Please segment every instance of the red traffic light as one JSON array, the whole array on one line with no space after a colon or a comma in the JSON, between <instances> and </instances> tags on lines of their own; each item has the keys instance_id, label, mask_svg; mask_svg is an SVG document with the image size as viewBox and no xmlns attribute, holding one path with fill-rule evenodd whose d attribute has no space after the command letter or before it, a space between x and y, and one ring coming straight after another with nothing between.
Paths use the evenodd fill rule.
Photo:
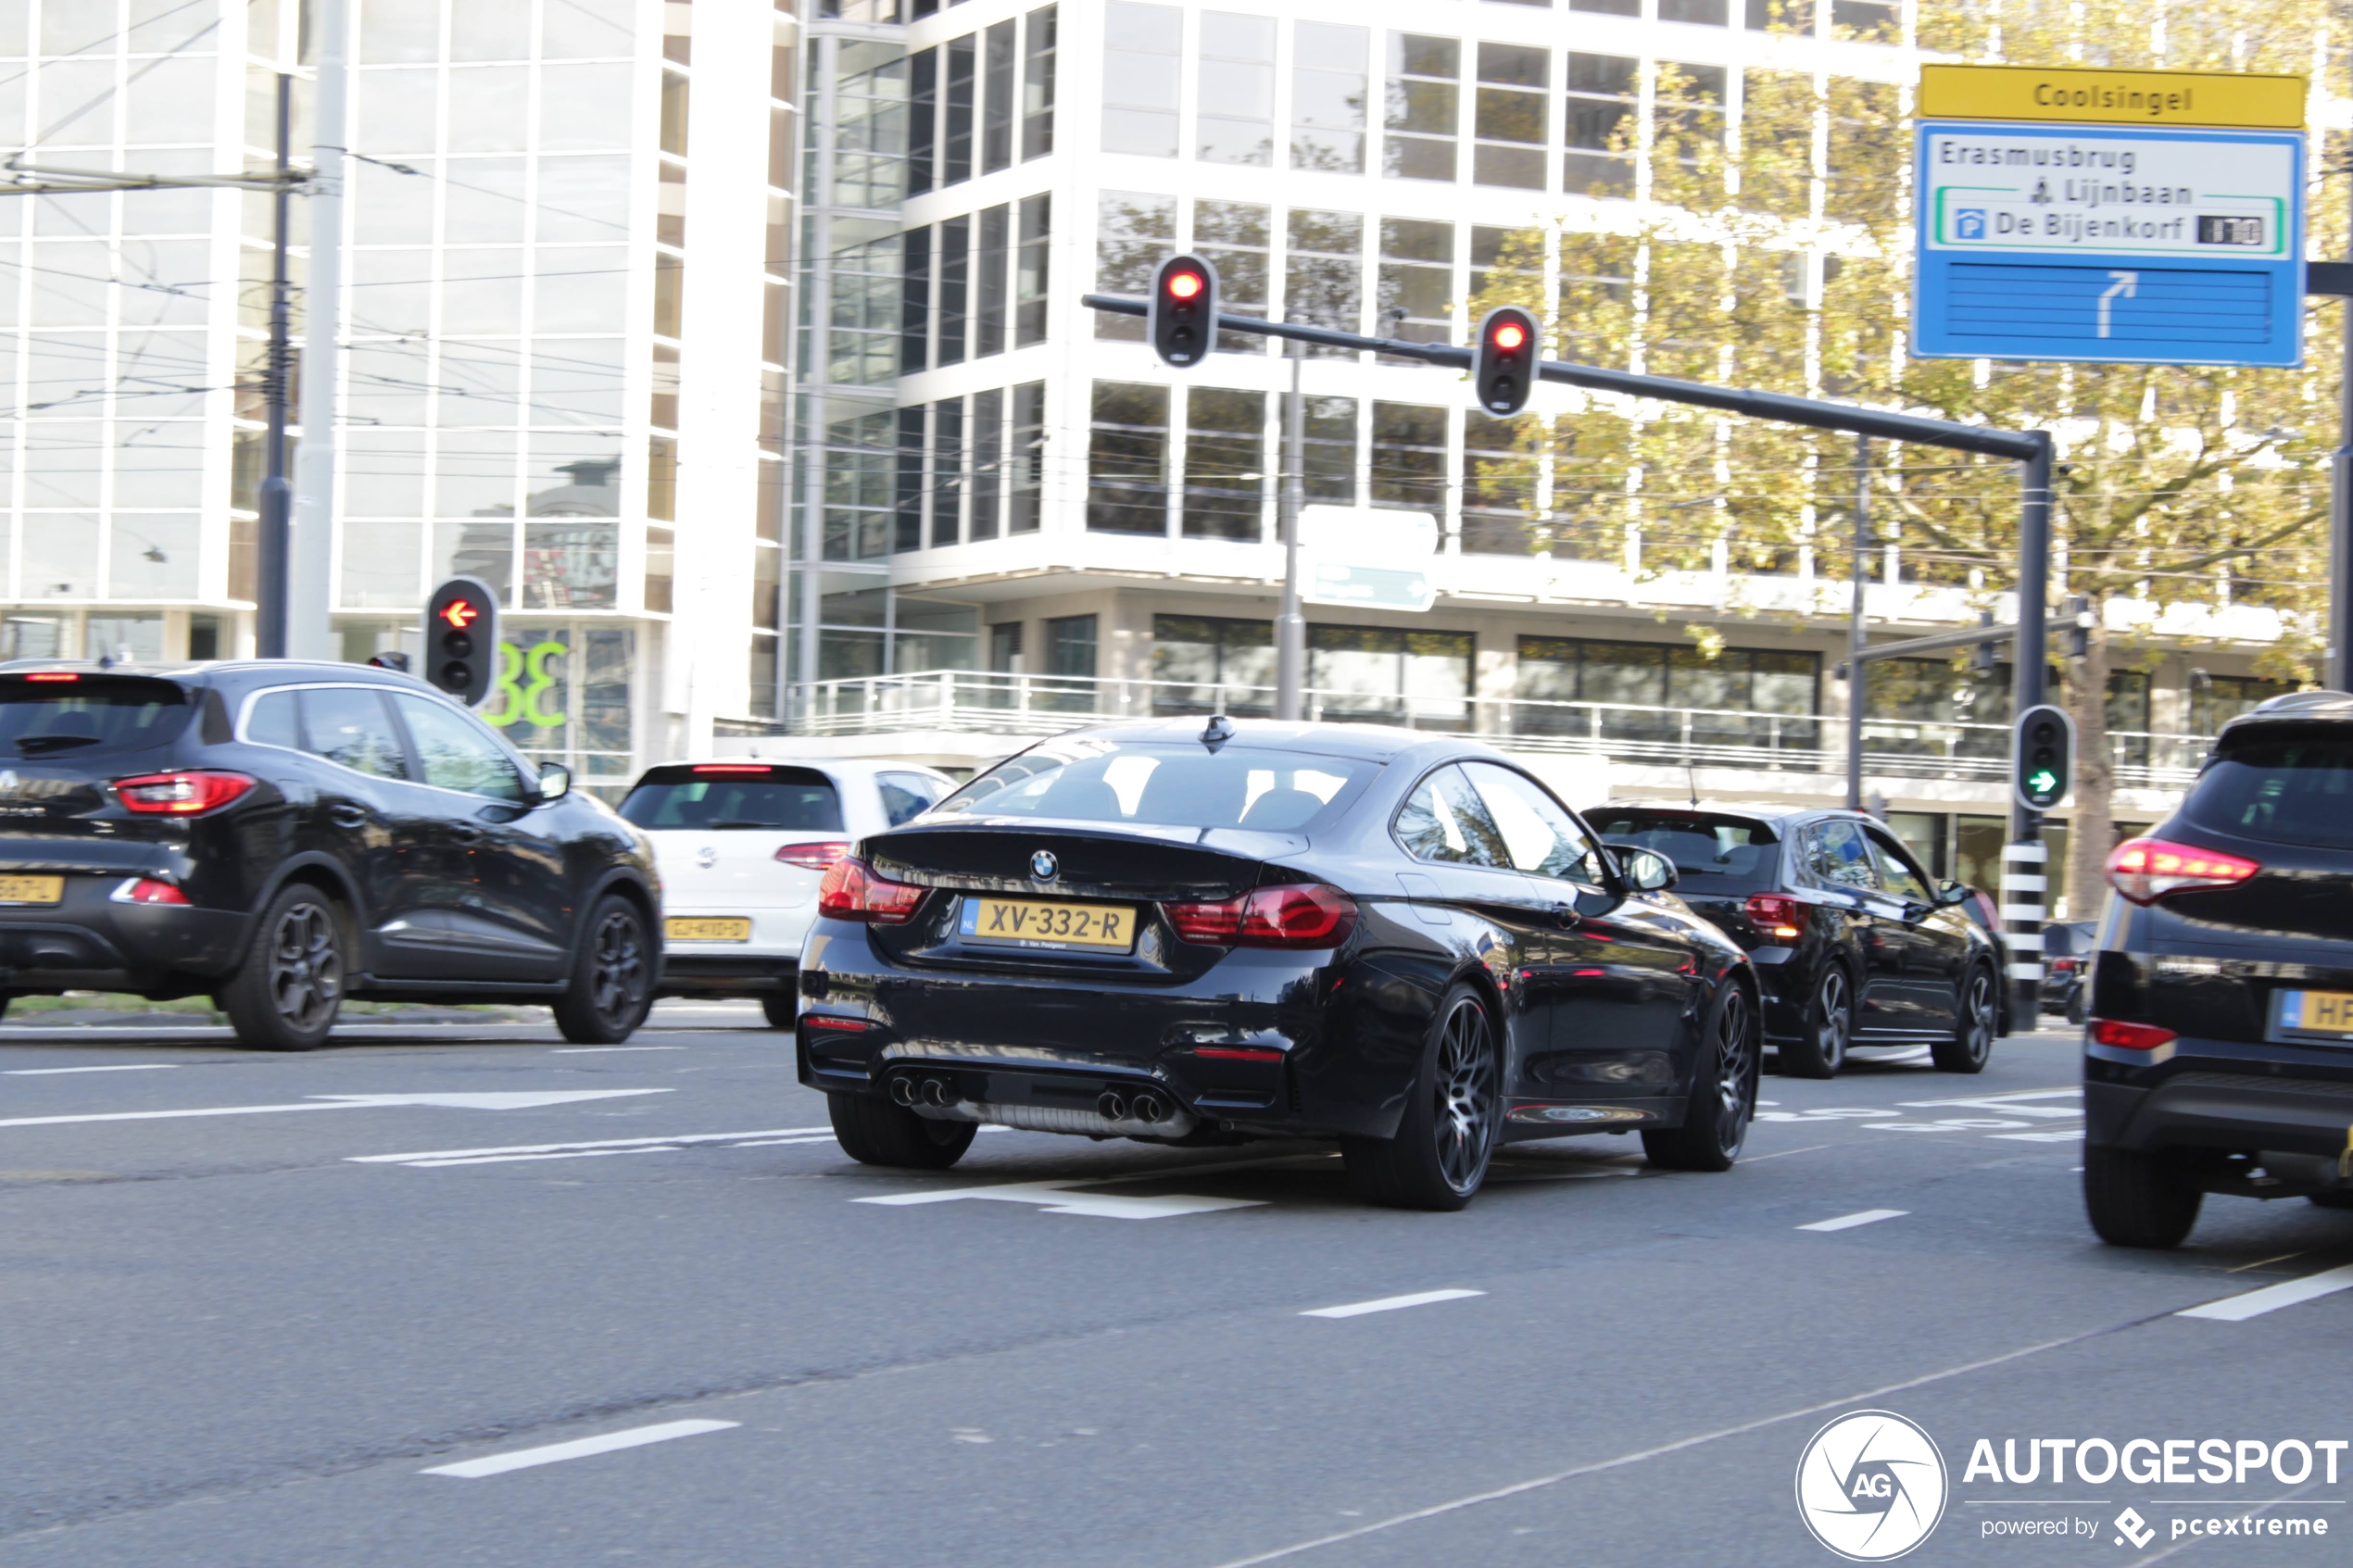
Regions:
<instances>
[{"instance_id":1,"label":"red traffic light","mask_svg":"<svg viewBox=\"0 0 2353 1568\"><path fill-rule=\"evenodd\" d=\"M1170 275L1166 282L1167 291L1171 296L1180 300L1190 300L1199 295L1203 286L1203 280L1199 274L1189 271L1176 271Z\"/></svg>"},{"instance_id":2,"label":"red traffic light","mask_svg":"<svg viewBox=\"0 0 2353 1568\"><path fill-rule=\"evenodd\" d=\"M463 599L455 599L443 609L440 617L453 628L462 630L480 618L482 612L478 608Z\"/></svg>"},{"instance_id":3,"label":"red traffic light","mask_svg":"<svg viewBox=\"0 0 2353 1568\"><path fill-rule=\"evenodd\" d=\"M1526 333L1516 322L1504 321L1495 328L1491 335L1491 341L1497 348L1508 351L1519 349L1526 343Z\"/></svg>"}]
</instances>

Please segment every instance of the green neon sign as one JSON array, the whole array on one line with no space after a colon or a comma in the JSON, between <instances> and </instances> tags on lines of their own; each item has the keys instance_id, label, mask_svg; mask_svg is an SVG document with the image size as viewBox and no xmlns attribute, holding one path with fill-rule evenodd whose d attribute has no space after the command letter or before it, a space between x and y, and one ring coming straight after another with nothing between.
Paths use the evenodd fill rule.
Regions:
<instances>
[{"instance_id":1,"label":"green neon sign","mask_svg":"<svg viewBox=\"0 0 2353 1568\"><path fill-rule=\"evenodd\" d=\"M481 715L489 722L503 729L522 721L542 730L565 724L568 715L560 710L550 712L546 706L548 692L557 691L561 674L548 671L548 663L568 654L570 646L564 642L547 638L524 649L516 643L501 641L498 650L497 672L494 682L497 706Z\"/></svg>"}]
</instances>

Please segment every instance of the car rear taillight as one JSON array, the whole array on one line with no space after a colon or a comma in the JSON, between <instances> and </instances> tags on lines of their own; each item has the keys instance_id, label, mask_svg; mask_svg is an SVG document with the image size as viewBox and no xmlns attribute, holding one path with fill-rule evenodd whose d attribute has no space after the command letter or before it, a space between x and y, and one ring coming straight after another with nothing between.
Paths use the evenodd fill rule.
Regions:
<instances>
[{"instance_id":1,"label":"car rear taillight","mask_svg":"<svg viewBox=\"0 0 2353 1568\"><path fill-rule=\"evenodd\" d=\"M912 917L928 889L920 885L899 883L877 877L863 861L845 854L828 867L819 891L819 911L832 918L882 924L902 924Z\"/></svg>"},{"instance_id":2,"label":"car rear taillight","mask_svg":"<svg viewBox=\"0 0 2353 1568\"><path fill-rule=\"evenodd\" d=\"M2136 904L2150 905L2159 898L2181 891L2233 886L2252 877L2261 869L2259 863L2242 858L2155 838L2138 836L2118 846L2108 861L2107 877L2121 897Z\"/></svg>"},{"instance_id":3,"label":"car rear taillight","mask_svg":"<svg viewBox=\"0 0 2353 1568\"><path fill-rule=\"evenodd\" d=\"M2064 975L2071 972L2080 966L2082 960L2072 957L2052 957L2048 962L2048 969L2053 975Z\"/></svg>"},{"instance_id":4,"label":"car rear taillight","mask_svg":"<svg viewBox=\"0 0 2353 1568\"><path fill-rule=\"evenodd\" d=\"M849 853L850 846L844 841L821 841L784 845L774 852L774 859L780 862L803 869L828 872Z\"/></svg>"},{"instance_id":5,"label":"car rear taillight","mask_svg":"<svg viewBox=\"0 0 2353 1568\"><path fill-rule=\"evenodd\" d=\"M2106 1019L2094 1019L2089 1022L2088 1033L2091 1043L2120 1048L2144 1051L2154 1050L2177 1039L2176 1032L2155 1025Z\"/></svg>"},{"instance_id":6,"label":"car rear taillight","mask_svg":"<svg viewBox=\"0 0 2353 1568\"><path fill-rule=\"evenodd\" d=\"M151 878L131 879L119 885L110 897L111 901L140 905L188 906L191 902L182 891L170 884Z\"/></svg>"},{"instance_id":7,"label":"car rear taillight","mask_svg":"<svg viewBox=\"0 0 2353 1568\"><path fill-rule=\"evenodd\" d=\"M1338 947L1353 931L1357 912L1354 901L1340 890L1324 884L1287 884L1257 888L1236 899L1214 903L1164 903L1163 911L1182 940L1196 945L1305 949Z\"/></svg>"},{"instance_id":8,"label":"car rear taillight","mask_svg":"<svg viewBox=\"0 0 2353 1568\"><path fill-rule=\"evenodd\" d=\"M113 789L127 809L138 814L193 815L207 813L233 802L256 786L256 779L237 772L193 771L132 777L114 781Z\"/></svg>"},{"instance_id":9,"label":"car rear taillight","mask_svg":"<svg viewBox=\"0 0 2353 1568\"><path fill-rule=\"evenodd\" d=\"M1803 935L1806 907L1802 900L1786 895L1759 893L1749 896L1745 902L1745 913L1761 935L1770 940L1784 941L1795 939Z\"/></svg>"}]
</instances>

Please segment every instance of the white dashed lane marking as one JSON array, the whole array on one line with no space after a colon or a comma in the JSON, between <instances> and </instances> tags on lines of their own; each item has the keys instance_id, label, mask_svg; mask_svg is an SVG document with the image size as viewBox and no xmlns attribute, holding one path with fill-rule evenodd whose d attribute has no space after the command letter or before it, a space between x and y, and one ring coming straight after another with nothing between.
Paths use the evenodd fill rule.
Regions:
<instances>
[{"instance_id":1,"label":"white dashed lane marking","mask_svg":"<svg viewBox=\"0 0 2353 1568\"><path fill-rule=\"evenodd\" d=\"M1483 1296L1486 1292L1466 1288L1449 1288L1395 1296L1302 1311L1297 1315L1325 1319L1342 1319Z\"/></svg>"},{"instance_id":2,"label":"white dashed lane marking","mask_svg":"<svg viewBox=\"0 0 2353 1568\"><path fill-rule=\"evenodd\" d=\"M694 1146L713 1144L736 1147L761 1147L774 1144L831 1141L834 1135L830 1127L805 1127L726 1133L567 1142L527 1146L451 1149L347 1157L349 1162L387 1163L430 1168L441 1166L541 1160L585 1158L624 1153L673 1152Z\"/></svg>"},{"instance_id":3,"label":"white dashed lane marking","mask_svg":"<svg viewBox=\"0 0 2353 1568\"><path fill-rule=\"evenodd\" d=\"M736 1427L740 1423L711 1420L682 1420L430 1468L418 1474L472 1479Z\"/></svg>"},{"instance_id":4,"label":"white dashed lane marking","mask_svg":"<svg viewBox=\"0 0 2353 1568\"><path fill-rule=\"evenodd\" d=\"M2353 1287L2353 1265L2346 1265L2298 1280L2290 1281L2192 1308L2176 1314L2182 1317L2236 1323Z\"/></svg>"},{"instance_id":5,"label":"white dashed lane marking","mask_svg":"<svg viewBox=\"0 0 2353 1568\"><path fill-rule=\"evenodd\" d=\"M1887 1209L1872 1209L1797 1226L1797 1230L1816 1232L1836 1232L1905 1216L1908 1211Z\"/></svg>"},{"instance_id":6,"label":"white dashed lane marking","mask_svg":"<svg viewBox=\"0 0 2353 1568\"><path fill-rule=\"evenodd\" d=\"M1127 1220L1146 1220L1265 1206L1265 1201L1176 1194L1145 1196L1074 1191L1078 1187L1093 1185L1082 1179L1052 1182L1021 1183L862 1198L850 1201L883 1206L906 1207L969 1199L1035 1204L1047 1213ZM1172 1178L1185 1173L1170 1172Z\"/></svg>"},{"instance_id":7,"label":"white dashed lane marking","mask_svg":"<svg viewBox=\"0 0 2353 1568\"><path fill-rule=\"evenodd\" d=\"M179 1064L173 1063L153 1063L149 1064L110 1064L107 1065L8 1070L0 1075L55 1075L79 1073L164 1070L174 1070Z\"/></svg>"}]
</instances>

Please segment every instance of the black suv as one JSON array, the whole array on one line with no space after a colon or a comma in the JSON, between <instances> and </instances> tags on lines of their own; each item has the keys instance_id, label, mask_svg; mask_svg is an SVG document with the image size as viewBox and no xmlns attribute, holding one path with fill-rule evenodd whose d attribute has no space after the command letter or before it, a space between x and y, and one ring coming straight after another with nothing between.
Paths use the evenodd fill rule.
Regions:
<instances>
[{"instance_id":1,"label":"black suv","mask_svg":"<svg viewBox=\"0 0 2353 1568\"><path fill-rule=\"evenodd\" d=\"M1608 844L1655 851L1675 862L1681 899L1748 951L1762 987L1763 1031L1786 1075L1826 1079L1837 1073L1851 1045L1926 1045L1943 1071L1975 1074L1985 1067L1999 1022L2000 960L1994 941L1961 911L1970 891L1950 881L1938 889L1894 834L1864 813L1818 809L1749 811L1615 802L1586 813L1592 829Z\"/></svg>"},{"instance_id":2,"label":"black suv","mask_svg":"<svg viewBox=\"0 0 2353 1568\"><path fill-rule=\"evenodd\" d=\"M250 1047L305 1050L323 1041L345 997L541 1002L574 1042L618 1042L642 1022L659 977L659 884L644 839L598 802L572 791L563 767L531 768L479 720L417 679L366 666L267 661L121 667L25 662L0 669L0 998L75 989L125 990L159 1000L209 993Z\"/></svg>"},{"instance_id":3,"label":"black suv","mask_svg":"<svg viewBox=\"0 0 2353 1568\"><path fill-rule=\"evenodd\" d=\"M2113 897L2099 924L2085 1036L2085 1198L2091 1224L2106 1242L2168 1248L2187 1237L2207 1192L2261 1198L2306 1197L2330 1207L2353 1207L2347 1154L2353 1150L2353 695L2314 691L2275 698L2227 724L2178 811L2145 836L2120 844L2108 863Z\"/></svg>"}]
</instances>

